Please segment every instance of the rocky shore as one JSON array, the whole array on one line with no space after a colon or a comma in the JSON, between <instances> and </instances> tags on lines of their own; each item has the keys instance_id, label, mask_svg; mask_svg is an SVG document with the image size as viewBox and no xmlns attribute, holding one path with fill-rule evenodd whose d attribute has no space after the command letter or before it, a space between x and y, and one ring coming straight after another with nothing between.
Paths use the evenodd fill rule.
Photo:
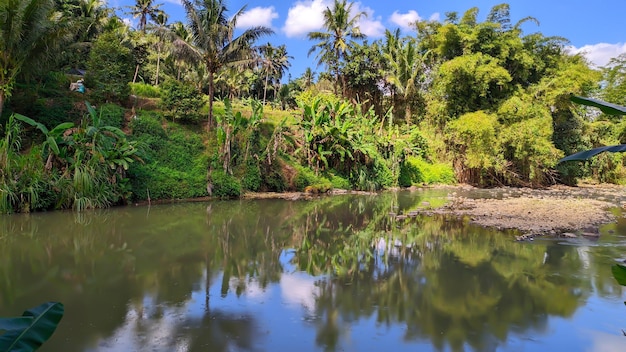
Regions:
<instances>
[{"instance_id":1,"label":"rocky shore","mask_svg":"<svg viewBox=\"0 0 626 352\"><path fill-rule=\"evenodd\" d=\"M555 186L544 190L504 188L481 190L482 198L469 198L466 194L472 194L472 188L467 186L452 189L448 196L448 204L435 209L424 209L419 213L430 214L445 214L470 217L472 223L483 226L501 229L516 229L522 231L524 235L519 236L518 240L532 239L534 236L549 235L572 237L579 235L591 237L599 236L598 229L600 225L616 221L616 217L610 208L622 207L626 206L626 188L621 186L604 185L575 187Z\"/></svg>"}]
</instances>

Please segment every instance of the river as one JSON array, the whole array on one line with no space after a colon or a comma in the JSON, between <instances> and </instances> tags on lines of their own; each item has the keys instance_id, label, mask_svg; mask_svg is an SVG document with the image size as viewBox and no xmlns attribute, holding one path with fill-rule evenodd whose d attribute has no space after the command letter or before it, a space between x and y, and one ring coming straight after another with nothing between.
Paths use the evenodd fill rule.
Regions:
<instances>
[{"instance_id":1,"label":"river","mask_svg":"<svg viewBox=\"0 0 626 352\"><path fill-rule=\"evenodd\" d=\"M65 315L53 336L39 351L417 351L626 351L626 318L625 293L612 276L611 265L626 258L626 221L602 226L600 239L568 239L540 238L532 242L514 242L516 232L480 228L463 219L440 216L416 216L400 220L392 215L446 202L447 189L434 189L421 192L389 192L378 195L344 195L307 200L262 199L201 202L118 208L83 213L57 212L0 216L0 316L14 316L45 301L59 301L65 304Z\"/></svg>"}]
</instances>

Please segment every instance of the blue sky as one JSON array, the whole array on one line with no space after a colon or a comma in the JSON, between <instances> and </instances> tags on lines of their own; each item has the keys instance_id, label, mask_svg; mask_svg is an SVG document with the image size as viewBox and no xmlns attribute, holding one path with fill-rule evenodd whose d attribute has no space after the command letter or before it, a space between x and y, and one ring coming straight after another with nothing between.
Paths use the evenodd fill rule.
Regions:
<instances>
[{"instance_id":1,"label":"blue sky","mask_svg":"<svg viewBox=\"0 0 626 352\"><path fill-rule=\"evenodd\" d=\"M571 41L572 50L585 52L590 61L598 65L605 65L610 58L626 52L626 32L625 28L626 0L509 0L512 22L530 15L539 20L540 26L529 23L523 27L526 33L541 31L544 35L565 37ZM315 71L322 71L322 67L316 68L315 54L307 58L307 52L314 43L306 39L306 32L321 29L322 20L321 11L332 4L334 0L273 0L226 0L231 14L247 4L247 13L239 19L239 26L265 25L272 28L276 32L273 36L265 38L260 42L270 42L277 45L286 44L288 52L293 58L290 73L295 79L308 67L312 67ZM479 20L484 20L492 7L503 2L502 0L477 0L471 1L449 0L414 0L410 1L388 0L363 0L354 2L353 9L367 12L368 16L361 21L360 27L370 40L380 38L385 29L403 28L406 34L412 33L407 23L420 19L443 19L446 11L457 11L460 15L472 6L480 9ZM179 0L155 0L155 4L162 3L162 8L168 13L170 22L178 20L185 21L184 12ZM108 0L109 6L121 6L134 4L136 0ZM122 17L130 17L122 13Z\"/></svg>"}]
</instances>

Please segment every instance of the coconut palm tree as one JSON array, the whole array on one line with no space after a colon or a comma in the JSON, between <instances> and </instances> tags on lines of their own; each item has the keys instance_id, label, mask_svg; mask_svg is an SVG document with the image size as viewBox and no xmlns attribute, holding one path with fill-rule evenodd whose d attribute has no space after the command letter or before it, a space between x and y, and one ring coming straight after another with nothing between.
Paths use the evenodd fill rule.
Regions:
<instances>
[{"instance_id":1,"label":"coconut palm tree","mask_svg":"<svg viewBox=\"0 0 626 352\"><path fill-rule=\"evenodd\" d=\"M397 40L398 37L387 30L387 42L384 47L384 56L389 64L389 70L386 76L386 80L393 88L393 100L395 105L396 101L396 94L400 95L401 102L404 104L406 122L410 123L412 112L412 100L416 95L420 81L423 77L425 71L424 66L424 56L428 55L428 52L422 55L418 50L416 41L412 38L407 38L403 40Z\"/></svg>"},{"instance_id":2,"label":"coconut palm tree","mask_svg":"<svg viewBox=\"0 0 626 352\"><path fill-rule=\"evenodd\" d=\"M269 42L267 44L261 47L259 51L261 52L260 65L265 74L265 80L263 96L263 103L265 105L267 88L270 76L272 77L272 80L279 84L285 71L291 66L289 59L293 59L293 56L288 55L285 44L278 47L272 46ZM278 89L274 90L278 92Z\"/></svg>"},{"instance_id":3,"label":"coconut palm tree","mask_svg":"<svg viewBox=\"0 0 626 352\"><path fill-rule=\"evenodd\" d=\"M139 24L138 29L143 32L145 32L147 24L148 18L155 22L159 21L158 20L158 16L163 12L160 8L163 4L154 4L152 0L135 0L136 4L133 6L127 6L130 10L129 14L135 18L139 17Z\"/></svg>"},{"instance_id":4,"label":"coconut palm tree","mask_svg":"<svg viewBox=\"0 0 626 352\"><path fill-rule=\"evenodd\" d=\"M54 0L0 0L0 116L5 102L11 95L16 78L23 68L34 67L37 62L41 62L55 52L56 45L64 39L69 32L67 23L64 18L54 15Z\"/></svg>"},{"instance_id":5,"label":"coconut palm tree","mask_svg":"<svg viewBox=\"0 0 626 352\"><path fill-rule=\"evenodd\" d=\"M185 55L189 61L199 62L205 66L208 73L209 97L208 128L211 128L213 117L213 101L215 89L214 82L215 76L221 68L234 66L239 67L251 64L255 61L253 44L256 40L265 35L274 34L272 29L261 26L249 28L238 36L234 34L238 18L245 12L245 6L229 18L225 0L182 0L189 24L189 28L192 35L192 41L178 40L174 42Z\"/></svg>"},{"instance_id":6,"label":"coconut palm tree","mask_svg":"<svg viewBox=\"0 0 626 352\"><path fill-rule=\"evenodd\" d=\"M138 28L141 32L145 34L148 18L157 23L164 18L167 19L167 17L163 11L159 9L163 4L154 4L152 0L135 0L136 4L133 6L126 6L130 11L127 13L131 15L135 18L139 17L139 24ZM135 83L138 75L140 65L137 64L132 83Z\"/></svg>"},{"instance_id":7,"label":"coconut palm tree","mask_svg":"<svg viewBox=\"0 0 626 352\"><path fill-rule=\"evenodd\" d=\"M315 78L315 72L309 67L307 67L305 71L301 77L301 79L305 88L309 88L314 82Z\"/></svg>"},{"instance_id":8,"label":"coconut palm tree","mask_svg":"<svg viewBox=\"0 0 626 352\"><path fill-rule=\"evenodd\" d=\"M150 29L157 37L156 50L157 48L157 56L155 85L158 86L159 84L159 77L161 56L164 44L164 39L167 37L171 37L169 30L167 26L168 16L161 10L157 15L155 21L155 25Z\"/></svg>"},{"instance_id":9,"label":"coconut palm tree","mask_svg":"<svg viewBox=\"0 0 626 352\"><path fill-rule=\"evenodd\" d=\"M332 8L328 7L323 11L324 23L323 27L325 31L316 31L308 33L309 40L319 41L309 51L309 55L318 50L318 65L327 64L330 71L335 73L335 92L337 93L340 76L340 70L339 65L343 58L345 53L349 48L351 43L351 39L362 39L366 37L360 30L357 24L361 17L366 16L366 12L360 12L353 16L351 13L353 4L352 2L348 3L347 0L335 0ZM343 81L343 89L345 92L345 81Z\"/></svg>"}]
</instances>

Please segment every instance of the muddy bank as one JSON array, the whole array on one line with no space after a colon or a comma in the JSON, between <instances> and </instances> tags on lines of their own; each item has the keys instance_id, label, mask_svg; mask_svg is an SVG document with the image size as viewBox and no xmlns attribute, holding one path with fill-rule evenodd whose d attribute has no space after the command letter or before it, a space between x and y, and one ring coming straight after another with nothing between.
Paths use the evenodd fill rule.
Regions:
<instances>
[{"instance_id":1,"label":"muddy bank","mask_svg":"<svg viewBox=\"0 0 626 352\"><path fill-rule=\"evenodd\" d=\"M502 188L489 190L476 190L466 186L451 190L448 196L448 204L435 209L425 209L420 213L433 214L447 214L459 216L468 216L474 224L501 229L518 229L526 234L517 239L523 240L535 236L548 234L569 237L578 235L589 236L598 236L598 229L600 225L616 221L616 217L609 209L626 205L626 188L619 186L589 186L573 187L557 186L542 190ZM482 195L477 198L470 198L466 196L477 192Z\"/></svg>"}]
</instances>

